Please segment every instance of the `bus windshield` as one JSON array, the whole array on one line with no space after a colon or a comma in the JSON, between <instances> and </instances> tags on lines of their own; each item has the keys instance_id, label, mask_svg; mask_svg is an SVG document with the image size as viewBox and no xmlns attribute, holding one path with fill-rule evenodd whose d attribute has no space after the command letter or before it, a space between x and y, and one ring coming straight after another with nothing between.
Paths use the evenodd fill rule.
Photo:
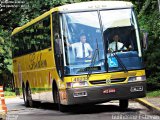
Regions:
<instances>
[{"instance_id":1,"label":"bus windshield","mask_svg":"<svg viewBox=\"0 0 160 120\"><path fill-rule=\"evenodd\" d=\"M63 14L63 31L63 41L64 45L65 73L66 75L87 74L91 71L92 73L101 72L105 72L107 69L109 72L116 71L125 71L135 69L142 69L143 67L141 60L141 52L139 36L138 28L136 20L134 13L132 9L118 9L114 10L107 10L95 11L85 12L67 13ZM105 65L105 61L107 61L109 65ZM107 58L107 60L104 59Z\"/></svg>"},{"instance_id":2,"label":"bus windshield","mask_svg":"<svg viewBox=\"0 0 160 120\"><path fill-rule=\"evenodd\" d=\"M65 73L74 75L77 74L88 74L89 71L92 70L92 72L101 72L105 71L104 60L104 49L103 45L102 36L98 14L95 10L91 12L84 12L72 13L68 13L63 15L63 34L65 61Z\"/></svg>"}]
</instances>

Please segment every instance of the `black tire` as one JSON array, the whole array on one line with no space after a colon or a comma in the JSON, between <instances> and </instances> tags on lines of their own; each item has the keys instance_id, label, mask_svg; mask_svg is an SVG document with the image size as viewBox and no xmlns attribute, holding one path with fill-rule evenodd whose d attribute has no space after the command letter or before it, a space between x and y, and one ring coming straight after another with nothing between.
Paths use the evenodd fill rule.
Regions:
<instances>
[{"instance_id":1,"label":"black tire","mask_svg":"<svg viewBox=\"0 0 160 120\"><path fill-rule=\"evenodd\" d=\"M27 84L25 90L24 88L25 92L22 93L25 94L26 97L24 99L26 108L27 107L36 107L36 108L41 106L41 102L39 101L33 101L32 99L31 90L29 84Z\"/></svg>"},{"instance_id":2,"label":"black tire","mask_svg":"<svg viewBox=\"0 0 160 120\"><path fill-rule=\"evenodd\" d=\"M128 98L127 100L119 100L119 105L121 110L125 110L128 109L129 102Z\"/></svg>"},{"instance_id":3,"label":"black tire","mask_svg":"<svg viewBox=\"0 0 160 120\"><path fill-rule=\"evenodd\" d=\"M53 97L54 103L58 104L56 103L58 103L58 97L57 99L58 94L57 96L58 92L57 94L57 89L54 85L53 87Z\"/></svg>"},{"instance_id":4,"label":"black tire","mask_svg":"<svg viewBox=\"0 0 160 120\"><path fill-rule=\"evenodd\" d=\"M58 108L60 112L67 112L67 106L66 105L62 105L60 102L60 97L58 88L56 88L58 87L54 88L54 92L56 93L52 93L56 95L53 95L57 98L54 98L56 101L58 105Z\"/></svg>"},{"instance_id":5,"label":"black tire","mask_svg":"<svg viewBox=\"0 0 160 120\"><path fill-rule=\"evenodd\" d=\"M26 100L29 106L29 107L33 107L33 102L31 94L31 90L29 85L27 85L26 88Z\"/></svg>"},{"instance_id":6,"label":"black tire","mask_svg":"<svg viewBox=\"0 0 160 120\"><path fill-rule=\"evenodd\" d=\"M22 84L22 89L23 95L24 103L26 107L29 107L29 102L27 101L26 90L25 86L23 85Z\"/></svg>"}]
</instances>

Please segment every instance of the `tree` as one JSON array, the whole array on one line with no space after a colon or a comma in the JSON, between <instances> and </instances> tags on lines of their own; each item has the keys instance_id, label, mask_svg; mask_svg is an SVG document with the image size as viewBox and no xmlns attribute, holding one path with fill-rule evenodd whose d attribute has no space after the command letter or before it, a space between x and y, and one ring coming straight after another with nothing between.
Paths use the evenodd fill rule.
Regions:
<instances>
[{"instance_id":1,"label":"tree","mask_svg":"<svg viewBox=\"0 0 160 120\"><path fill-rule=\"evenodd\" d=\"M4 30L0 27L0 84L3 85L5 84L6 86L7 82L7 81L4 80L4 76L9 75L11 75L12 71L12 61L11 46L11 40L9 36L8 31Z\"/></svg>"},{"instance_id":2,"label":"tree","mask_svg":"<svg viewBox=\"0 0 160 120\"><path fill-rule=\"evenodd\" d=\"M160 13L158 11L158 4L157 0L146 0L144 3L142 8L139 14L139 19L141 28L147 30L149 33L149 38L148 45L149 43L148 49L145 53L145 58L147 77L148 76L147 82L149 86L148 89L152 90L153 89L160 88L160 53L160 41L159 43L160 37Z\"/></svg>"}]
</instances>

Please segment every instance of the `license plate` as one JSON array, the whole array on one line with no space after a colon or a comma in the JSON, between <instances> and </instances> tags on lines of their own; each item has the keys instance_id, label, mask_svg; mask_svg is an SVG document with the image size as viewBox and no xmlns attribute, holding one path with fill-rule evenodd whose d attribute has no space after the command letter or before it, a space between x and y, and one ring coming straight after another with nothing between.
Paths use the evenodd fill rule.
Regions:
<instances>
[{"instance_id":1,"label":"license plate","mask_svg":"<svg viewBox=\"0 0 160 120\"><path fill-rule=\"evenodd\" d=\"M74 92L73 96L76 97L83 97L87 96L87 92L85 91L81 91L77 92L78 91Z\"/></svg>"},{"instance_id":2,"label":"license plate","mask_svg":"<svg viewBox=\"0 0 160 120\"><path fill-rule=\"evenodd\" d=\"M144 91L143 90L143 86L133 86L135 87L131 87L130 90L132 92Z\"/></svg>"},{"instance_id":3,"label":"license plate","mask_svg":"<svg viewBox=\"0 0 160 120\"><path fill-rule=\"evenodd\" d=\"M116 89L114 88L111 88L103 90L104 95L105 94L114 93L116 92Z\"/></svg>"}]
</instances>

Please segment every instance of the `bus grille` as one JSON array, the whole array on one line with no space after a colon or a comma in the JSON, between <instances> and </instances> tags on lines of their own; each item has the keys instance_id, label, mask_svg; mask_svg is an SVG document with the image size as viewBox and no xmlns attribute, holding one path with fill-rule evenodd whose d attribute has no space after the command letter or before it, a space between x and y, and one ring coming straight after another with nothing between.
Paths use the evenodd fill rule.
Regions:
<instances>
[{"instance_id":1,"label":"bus grille","mask_svg":"<svg viewBox=\"0 0 160 120\"><path fill-rule=\"evenodd\" d=\"M106 84L107 83L106 80L98 80L94 81L89 81L90 83L95 85L96 84ZM125 78L118 78L116 79L111 79L111 83L122 82L123 82L127 79Z\"/></svg>"},{"instance_id":2,"label":"bus grille","mask_svg":"<svg viewBox=\"0 0 160 120\"><path fill-rule=\"evenodd\" d=\"M117 79L111 79L111 83L119 82L123 82L127 79L125 78L119 78Z\"/></svg>"},{"instance_id":3,"label":"bus grille","mask_svg":"<svg viewBox=\"0 0 160 120\"><path fill-rule=\"evenodd\" d=\"M90 81L91 84L106 84L106 80L98 80L96 81Z\"/></svg>"}]
</instances>

